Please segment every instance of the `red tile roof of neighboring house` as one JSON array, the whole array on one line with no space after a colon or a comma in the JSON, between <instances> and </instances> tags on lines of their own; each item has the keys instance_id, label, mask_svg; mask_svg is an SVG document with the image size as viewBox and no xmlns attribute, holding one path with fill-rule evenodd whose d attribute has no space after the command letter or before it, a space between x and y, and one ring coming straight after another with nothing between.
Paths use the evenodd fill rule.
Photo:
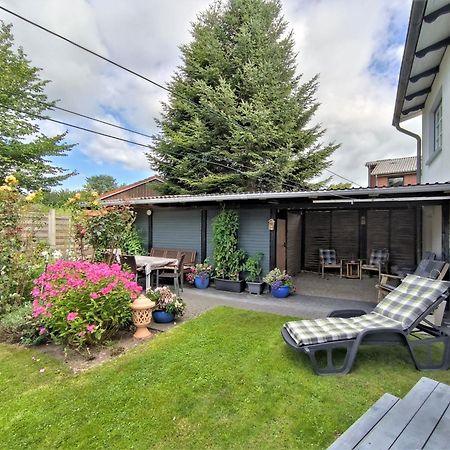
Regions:
<instances>
[{"instance_id":1,"label":"red tile roof of neighboring house","mask_svg":"<svg viewBox=\"0 0 450 450\"><path fill-rule=\"evenodd\" d=\"M114 190L104 193L100 196L100 200L104 200L110 197L144 184L155 181L162 182L164 181L161 177L157 176L152 176L128 185L122 186Z\"/></svg>"},{"instance_id":2,"label":"red tile roof of neighboring house","mask_svg":"<svg viewBox=\"0 0 450 450\"><path fill-rule=\"evenodd\" d=\"M417 170L417 159L416 155L411 157L407 157L391 159L380 160L367 162L366 165L367 167L372 168L371 175L388 175L392 174L415 173Z\"/></svg>"}]
</instances>

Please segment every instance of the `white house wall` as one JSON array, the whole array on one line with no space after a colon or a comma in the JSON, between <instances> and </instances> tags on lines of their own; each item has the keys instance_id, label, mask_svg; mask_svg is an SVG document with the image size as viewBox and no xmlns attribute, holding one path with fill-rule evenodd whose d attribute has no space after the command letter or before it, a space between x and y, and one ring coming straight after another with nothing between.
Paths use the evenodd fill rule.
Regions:
<instances>
[{"instance_id":1,"label":"white house wall","mask_svg":"<svg viewBox=\"0 0 450 450\"><path fill-rule=\"evenodd\" d=\"M450 180L450 50L447 48L446 54L442 60L439 72L432 86L432 91L429 95L422 116L422 129L423 133L422 140L422 183L446 182ZM434 111L442 98L443 135L442 138L442 151L435 155L433 154L434 140Z\"/></svg>"},{"instance_id":2,"label":"white house wall","mask_svg":"<svg viewBox=\"0 0 450 450\"><path fill-rule=\"evenodd\" d=\"M427 206L423 207L422 248L422 252L434 252L439 259L442 254L442 209L440 205L436 205L432 206Z\"/></svg>"}]
</instances>

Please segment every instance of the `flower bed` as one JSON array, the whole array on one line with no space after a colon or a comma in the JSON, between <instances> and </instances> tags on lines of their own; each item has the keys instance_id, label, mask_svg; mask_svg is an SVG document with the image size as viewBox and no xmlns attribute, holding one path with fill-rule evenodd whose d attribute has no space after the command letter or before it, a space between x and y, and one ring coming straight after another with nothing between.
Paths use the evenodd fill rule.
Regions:
<instances>
[{"instance_id":1,"label":"flower bed","mask_svg":"<svg viewBox=\"0 0 450 450\"><path fill-rule=\"evenodd\" d=\"M35 286L32 292L33 300L33 315L38 321L40 328L40 334L48 334L53 341L77 346L81 346L92 343L100 343L131 322L131 301L136 298L142 289L133 279L135 275L122 271L120 266L116 264L110 266L104 263L92 263L85 261L66 261L60 260L50 265L44 273L34 281Z\"/></svg>"}]
</instances>

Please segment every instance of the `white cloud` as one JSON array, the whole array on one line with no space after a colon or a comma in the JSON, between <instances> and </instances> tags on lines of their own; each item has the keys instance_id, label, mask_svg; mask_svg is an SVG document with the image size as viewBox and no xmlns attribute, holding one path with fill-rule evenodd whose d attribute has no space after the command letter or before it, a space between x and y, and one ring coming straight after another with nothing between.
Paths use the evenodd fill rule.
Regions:
<instances>
[{"instance_id":1,"label":"white cloud","mask_svg":"<svg viewBox=\"0 0 450 450\"><path fill-rule=\"evenodd\" d=\"M391 125L396 89L396 74L402 53L403 38L391 41L392 31L407 25L410 3L403 0L282 0L283 10L290 26L294 31L299 69L305 81L320 72L318 99L321 104L315 119L327 129L325 140L339 142L343 145L334 155L333 170L364 185L368 179L364 163L368 160L415 154L415 141L395 130ZM179 45L190 41L190 23L212 2L208 0L165 0L136 0L132 2L112 2L108 0L75 0L63 2L57 0L21 1L5 0L5 6L102 54L162 84L166 84L180 61ZM121 124L149 134L156 132L154 118L160 114L161 101L166 99L166 92L105 62L51 36L4 13L0 18L14 23L13 34L34 64L43 68L43 77L53 80L46 88L50 98L60 98L62 106L111 121L125 120ZM118 163L131 170L148 167L143 148L70 129L70 138L79 143L77 152L87 156L94 164ZM101 126L60 113L51 114L55 117L139 142L149 142L145 138ZM420 127L417 121L406 124L417 132Z\"/></svg>"}]
</instances>

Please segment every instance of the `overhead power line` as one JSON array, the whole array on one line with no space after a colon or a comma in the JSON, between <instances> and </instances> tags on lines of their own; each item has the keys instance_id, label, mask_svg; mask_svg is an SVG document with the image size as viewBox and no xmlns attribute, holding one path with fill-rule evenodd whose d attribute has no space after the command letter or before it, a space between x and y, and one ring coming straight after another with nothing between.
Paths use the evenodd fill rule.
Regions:
<instances>
[{"instance_id":1,"label":"overhead power line","mask_svg":"<svg viewBox=\"0 0 450 450\"><path fill-rule=\"evenodd\" d=\"M359 187L364 187L359 184L360 183L355 182L350 179L343 176L327 168L323 169L325 170L336 176L337 176L349 182L358 186Z\"/></svg>"},{"instance_id":2,"label":"overhead power line","mask_svg":"<svg viewBox=\"0 0 450 450\"><path fill-rule=\"evenodd\" d=\"M148 149L151 147L145 144L139 143L133 141L108 134L83 127L70 123L62 121L30 112L19 109L14 108L10 106L0 102L0 106L2 106L13 111L20 113L25 114L33 118L50 121L56 123L74 128L94 134L100 135L106 137L131 144L143 147Z\"/></svg>"},{"instance_id":3,"label":"overhead power line","mask_svg":"<svg viewBox=\"0 0 450 450\"><path fill-rule=\"evenodd\" d=\"M66 37L43 26L29 19L0 5L0 9L34 26L46 32L75 46L80 49L97 57L131 74L136 76L169 93L188 102L196 108L201 108L201 106L197 104L190 99L159 83L129 68L102 55ZM351 182L361 187L359 184L328 169L323 169L341 178ZM235 120L236 125L246 131L246 128L236 121ZM210 108L206 105L214 114L218 115L217 111L212 108ZM295 189L299 189L299 186L290 186ZM250 167L242 166L248 169L253 169ZM276 142L271 142L275 145L279 145ZM82 129L81 127L73 126L76 128ZM231 167L224 166L228 169ZM285 185L289 185L286 182Z\"/></svg>"},{"instance_id":4,"label":"overhead power line","mask_svg":"<svg viewBox=\"0 0 450 450\"><path fill-rule=\"evenodd\" d=\"M58 110L91 120L100 123L126 131L132 133L136 134L153 139L153 136L134 130L106 121L81 113L61 107L32 98L24 96L22 98L30 100L36 103L44 106L50 110ZM5 95L10 95L10 93L5 91L0 90L0 93L7 94Z\"/></svg>"}]
</instances>

